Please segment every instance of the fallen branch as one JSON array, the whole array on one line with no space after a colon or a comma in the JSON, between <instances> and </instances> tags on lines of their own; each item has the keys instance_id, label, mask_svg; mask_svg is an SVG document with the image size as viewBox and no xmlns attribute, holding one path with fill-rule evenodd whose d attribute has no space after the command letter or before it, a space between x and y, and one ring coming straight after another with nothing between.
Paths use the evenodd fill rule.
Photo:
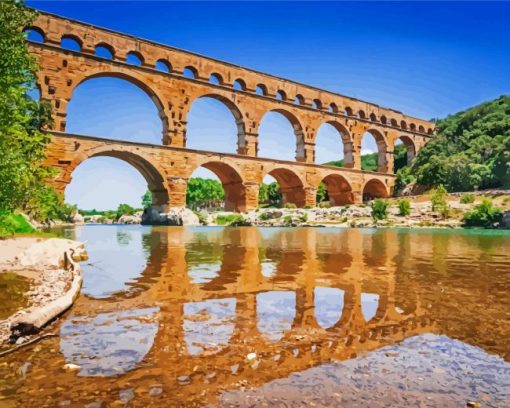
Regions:
<instances>
[{"instance_id":1,"label":"fallen branch","mask_svg":"<svg viewBox=\"0 0 510 408\"><path fill-rule=\"evenodd\" d=\"M11 348L4 351L0 352L0 357L2 357L18 350L24 347L35 343L46 338L54 337L58 337L58 335L53 333L48 333L34 338L26 342L19 345L17 345Z\"/></svg>"}]
</instances>

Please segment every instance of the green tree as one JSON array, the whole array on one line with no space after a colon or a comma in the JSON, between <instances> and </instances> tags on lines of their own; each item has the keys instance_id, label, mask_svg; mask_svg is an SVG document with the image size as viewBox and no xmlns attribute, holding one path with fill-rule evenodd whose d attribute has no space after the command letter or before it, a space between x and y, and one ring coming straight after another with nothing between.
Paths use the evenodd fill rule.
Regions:
<instances>
[{"instance_id":1,"label":"green tree","mask_svg":"<svg viewBox=\"0 0 510 408\"><path fill-rule=\"evenodd\" d=\"M146 209L151 207L152 206L153 198L152 192L149 190L147 190L141 198L142 200L141 204L143 209Z\"/></svg>"},{"instance_id":2,"label":"green tree","mask_svg":"<svg viewBox=\"0 0 510 408\"><path fill-rule=\"evenodd\" d=\"M398 201L399 215L402 216L406 216L410 215L411 211L411 204L409 200L407 199L402 199Z\"/></svg>"},{"instance_id":3,"label":"green tree","mask_svg":"<svg viewBox=\"0 0 510 408\"><path fill-rule=\"evenodd\" d=\"M281 192L279 186L277 182L273 182L268 185L268 195L269 203L274 206L281 206L282 202L282 197Z\"/></svg>"},{"instance_id":4,"label":"green tree","mask_svg":"<svg viewBox=\"0 0 510 408\"><path fill-rule=\"evenodd\" d=\"M388 214L388 210L389 204L388 200L377 198L376 199L372 201L371 205L372 211L372 217L374 221L380 220L384 220L387 218Z\"/></svg>"},{"instance_id":5,"label":"green tree","mask_svg":"<svg viewBox=\"0 0 510 408\"><path fill-rule=\"evenodd\" d=\"M24 33L19 29L30 24L35 17L35 13L24 7L20 1L8 0L0 2L0 170L0 214L7 214L17 209L21 209L39 220L55 217L68 211L60 197L44 183L45 179L54 175L54 170L40 165L45 157L45 148L51 137L38 129L50 122L49 104L36 101L27 96L27 92L35 87L35 73L37 68L34 58L29 54Z\"/></svg>"},{"instance_id":6,"label":"green tree","mask_svg":"<svg viewBox=\"0 0 510 408\"><path fill-rule=\"evenodd\" d=\"M221 183L217 180L198 178L191 178L188 183L187 189L186 200L187 205L194 209L198 207L216 207L221 205L224 200L224 191Z\"/></svg>"},{"instance_id":7,"label":"green tree","mask_svg":"<svg viewBox=\"0 0 510 408\"><path fill-rule=\"evenodd\" d=\"M329 201L329 197L327 189L325 184L321 182L317 190L316 197L316 201L318 204L325 201Z\"/></svg>"},{"instance_id":8,"label":"green tree","mask_svg":"<svg viewBox=\"0 0 510 408\"><path fill-rule=\"evenodd\" d=\"M120 205L119 203L116 213L116 219L118 219L123 215L133 215L136 211L136 209L127 204L123 203L121 203Z\"/></svg>"},{"instance_id":9,"label":"green tree","mask_svg":"<svg viewBox=\"0 0 510 408\"><path fill-rule=\"evenodd\" d=\"M499 208L495 207L491 200L485 197L480 204L476 205L474 209L470 212L466 213L463 219L464 225L469 226L483 227L487 228L494 227L502 220L503 212Z\"/></svg>"}]
</instances>

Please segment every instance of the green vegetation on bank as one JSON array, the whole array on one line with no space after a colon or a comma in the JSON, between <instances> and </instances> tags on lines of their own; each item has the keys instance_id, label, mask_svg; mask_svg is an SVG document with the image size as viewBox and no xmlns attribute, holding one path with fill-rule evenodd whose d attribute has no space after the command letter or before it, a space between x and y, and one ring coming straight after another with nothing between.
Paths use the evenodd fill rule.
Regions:
<instances>
[{"instance_id":1,"label":"green vegetation on bank","mask_svg":"<svg viewBox=\"0 0 510 408\"><path fill-rule=\"evenodd\" d=\"M473 210L465 214L463 220L465 226L472 227L477 227L492 228L498 225L501 220L503 216L503 212L493 204L491 200L485 197L480 204L476 205Z\"/></svg>"},{"instance_id":2,"label":"green vegetation on bank","mask_svg":"<svg viewBox=\"0 0 510 408\"><path fill-rule=\"evenodd\" d=\"M51 137L40 130L51 122L50 107L48 103L33 100L26 93L35 88L35 77L37 69L34 57L29 54L24 34L19 28L30 25L35 17L34 12L24 7L19 1L9 0L0 2L0 174L0 227L4 230L12 230L11 220L16 219L15 211L20 211L43 223L57 218L64 219L69 217L75 209L64 204L62 198L49 186L43 181L55 175L55 170L42 165L45 155L45 148Z\"/></svg>"},{"instance_id":3,"label":"green vegetation on bank","mask_svg":"<svg viewBox=\"0 0 510 408\"><path fill-rule=\"evenodd\" d=\"M487 102L437 121L438 133L419 153L410 167L404 167L397 173L399 186L401 187L412 182L429 187L443 185L449 192L464 191L472 191L476 189L499 188L510 188L510 96L506 95L493 101Z\"/></svg>"}]
</instances>

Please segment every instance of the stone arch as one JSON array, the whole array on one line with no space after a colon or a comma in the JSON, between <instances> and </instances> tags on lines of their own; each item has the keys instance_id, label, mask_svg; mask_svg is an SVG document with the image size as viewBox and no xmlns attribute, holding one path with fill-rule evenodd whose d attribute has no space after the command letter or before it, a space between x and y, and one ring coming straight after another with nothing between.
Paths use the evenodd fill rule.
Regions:
<instances>
[{"instance_id":1,"label":"stone arch","mask_svg":"<svg viewBox=\"0 0 510 408\"><path fill-rule=\"evenodd\" d=\"M293 171L283 167L275 167L265 174L273 177L279 185L282 196L282 204L291 203L300 208L304 207L306 203L306 196L304 184L298 174Z\"/></svg>"},{"instance_id":2,"label":"stone arch","mask_svg":"<svg viewBox=\"0 0 510 408\"><path fill-rule=\"evenodd\" d=\"M354 198L353 191L352 187L346 178L339 174L330 174L323 178L321 182L325 184L328 192L329 199L331 206L339 206L354 203Z\"/></svg>"},{"instance_id":3,"label":"stone arch","mask_svg":"<svg viewBox=\"0 0 510 408\"><path fill-rule=\"evenodd\" d=\"M155 69L161 72L167 73L171 73L172 71L172 66L170 62L166 59L162 58L157 60L154 66Z\"/></svg>"},{"instance_id":4,"label":"stone arch","mask_svg":"<svg viewBox=\"0 0 510 408\"><path fill-rule=\"evenodd\" d=\"M397 163L397 157L395 157L394 164L394 172L396 172L399 168L410 164L414 158L416 154L417 149L414 140L410 136L402 135L396 138L394 148L395 153L396 143L400 140L406 148L406 158L405 163Z\"/></svg>"},{"instance_id":5,"label":"stone arch","mask_svg":"<svg viewBox=\"0 0 510 408\"><path fill-rule=\"evenodd\" d=\"M367 181L364 185L362 191L363 201L367 201L371 200L375 198L384 198L389 197L389 193L387 188L385 184L381 180L376 178L372 178Z\"/></svg>"},{"instance_id":6,"label":"stone arch","mask_svg":"<svg viewBox=\"0 0 510 408\"><path fill-rule=\"evenodd\" d=\"M70 92L70 96L68 102L72 99L72 95L78 86L85 82L96 78L109 77L126 80L139 88L146 93L155 105L162 123L162 135L163 143L165 143L165 139L169 132L169 127L168 118L165 112L163 101L163 99L154 89L147 85L143 80L139 79L131 73L127 74L122 71L116 71L108 70L104 71L100 68L86 76L85 76L75 83L74 86ZM65 128L60 130L65 131Z\"/></svg>"},{"instance_id":7,"label":"stone arch","mask_svg":"<svg viewBox=\"0 0 510 408\"><path fill-rule=\"evenodd\" d=\"M94 48L94 54L102 58L113 59L111 60L115 59L116 54L115 53L115 49L110 45L104 42L99 42L101 43L96 44ZM103 49L107 51L111 54L107 57L106 57L99 55L101 51L100 50Z\"/></svg>"},{"instance_id":8,"label":"stone arch","mask_svg":"<svg viewBox=\"0 0 510 408\"><path fill-rule=\"evenodd\" d=\"M58 177L57 181L63 184L62 192L72 180L72 173L80 164L93 157L109 157L121 160L133 166L144 177L153 196L153 206L163 213L167 210L169 203L169 190L164 170L155 165L154 161L139 154L124 150L117 150L107 145L103 145L86 151L83 149Z\"/></svg>"},{"instance_id":9,"label":"stone arch","mask_svg":"<svg viewBox=\"0 0 510 408\"><path fill-rule=\"evenodd\" d=\"M247 147L245 125L243 115L237 105L231 100L224 96L218 94L212 93L206 93L196 97L189 105L187 116L193 104L193 103L199 99L204 98L210 98L220 102L231 112L234 118L237 130L237 154L247 154L248 145Z\"/></svg>"},{"instance_id":10,"label":"stone arch","mask_svg":"<svg viewBox=\"0 0 510 408\"><path fill-rule=\"evenodd\" d=\"M277 90L275 94L275 99L277 100L286 101L287 99L287 94L282 90Z\"/></svg>"},{"instance_id":11,"label":"stone arch","mask_svg":"<svg viewBox=\"0 0 510 408\"><path fill-rule=\"evenodd\" d=\"M257 84L255 89L255 93L262 96L267 96L268 93L267 86L263 84L259 83L260 84Z\"/></svg>"},{"instance_id":12,"label":"stone arch","mask_svg":"<svg viewBox=\"0 0 510 408\"><path fill-rule=\"evenodd\" d=\"M378 158L378 167L377 171L382 172L387 172L389 165L387 157L388 145L386 138L381 132L372 128L368 128L359 141L360 147L363 138L366 133L372 135L375 140L377 148Z\"/></svg>"},{"instance_id":13,"label":"stone arch","mask_svg":"<svg viewBox=\"0 0 510 408\"><path fill-rule=\"evenodd\" d=\"M28 41L31 41L45 43L47 39L44 30L36 26L28 26L23 29L23 31L25 34ZM35 33L41 37L41 41L39 41L35 39L31 39L29 38L31 33Z\"/></svg>"},{"instance_id":14,"label":"stone arch","mask_svg":"<svg viewBox=\"0 0 510 408\"><path fill-rule=\"evenodd\" d=\"M126 63L136 66L143 66L145 62L143 55L139 52L135 51L129 51L126 55Z\"/></svg>"},{"instance_id":15,"label":"stone arch","mask_svg":"<svg viewBox=\"0 0 510 408\"><path fill-rule=\"evenodd\" d=\"M203 167L211 171L219 178L224 190L225 198L225 210L230 211L243 212L247 210L246 189L243 178L240 171L235 164L215 160L209 161L206 159L198 163L196 167L192 169L188 176L189 177L198 167Z\"/></svg>"},{"instance_id":16,"label":"stone arch","mask_svg":"<svg viewBox=\"0 0 510 408\"><path fill-rule=\"evenodd\" d=\"M60 44L61 48L78 52L81 52L83 46L83 42L82 41L78 36L70 34L65 34L63 35L62 35ZM76 46L76 49L74 49L74 45L70 46L74 42ZM70 42L68 41L72 42L66 46L66 42Z\"/></svg>"},{"instance_id":17,"label":"stone arch","mask_svg":"<svg viewBox=\"0 0 510 408\"><path fill-rule=\"evenodd\" d=\"M317 134L315 136L314 143L317 144L317 136L318 132L322 125L327 124L331 125L338 132L340 136L343 148L344 158L344 167L351 168L353 167L353 141L351 135L349 131L345 126L338 122L334 120L329 120L320 125L318 128Z\"/></svg>"},{"instance_id":18,"label":"stone arch","mask_svg":"<svg viewBox=\"0 0 510 408\"><path fill-rule=\"evenodd\" d=\"M265 115L270 112L275 112L280 114L286 118L290 123L294 132L296 139L296 144L295 159L300 162L305 161L304 134L303 127L297 117L286 109L277 109L272 109L266 112L262 117L259 123L259 128Z\"/></svg>"}]
</instances>

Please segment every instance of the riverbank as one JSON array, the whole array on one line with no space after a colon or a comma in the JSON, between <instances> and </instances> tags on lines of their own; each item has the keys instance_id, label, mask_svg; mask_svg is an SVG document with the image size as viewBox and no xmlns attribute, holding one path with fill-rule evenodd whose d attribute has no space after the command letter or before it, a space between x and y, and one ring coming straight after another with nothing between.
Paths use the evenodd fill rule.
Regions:
<instances>
[{"instance_id":1,"label":"riverbank","mask_svg":"<svg viewBox=\"0 0 510 408\"><path fill-rule=\"evenodd\" d=\"M83 243L64 239L40 237L14 237L0 240L0 275L15 275L23 278L28 284L28 291L19 295L24 297L24 307L0 321L0 349L9 342L21 344L29 340L29 336L39 331L44 325L57 316L70 306L78 294L81 286L81 276L78 262L87 258Z\"/></svg>"}]
</instances>

